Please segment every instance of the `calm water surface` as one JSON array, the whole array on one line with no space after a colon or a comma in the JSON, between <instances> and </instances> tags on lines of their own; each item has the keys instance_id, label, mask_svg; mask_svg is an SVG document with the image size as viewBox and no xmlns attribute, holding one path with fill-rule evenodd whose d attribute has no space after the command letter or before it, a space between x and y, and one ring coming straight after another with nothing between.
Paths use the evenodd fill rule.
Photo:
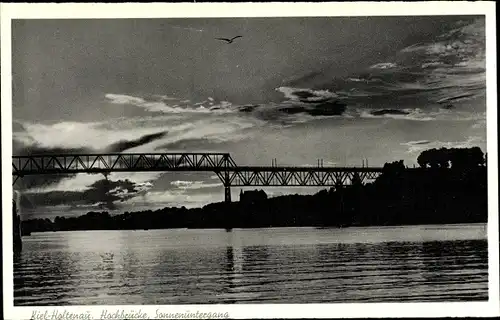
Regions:
<instances>
[{"instance_id":1,"label":"calm water surface","mask_svg":"<svg viewBox=\"0 0 500 320\"><path fill-rule=\"evenodd\" d=\"M14 258L14 305L69 305L252 303L366 302L487 300L488 295L486 224L481 224L463 225L387 227L332 229L300 228L226 230L186 230L96 231L36 233L24 238L23 252Z\"/></svg>"}]
</instances>

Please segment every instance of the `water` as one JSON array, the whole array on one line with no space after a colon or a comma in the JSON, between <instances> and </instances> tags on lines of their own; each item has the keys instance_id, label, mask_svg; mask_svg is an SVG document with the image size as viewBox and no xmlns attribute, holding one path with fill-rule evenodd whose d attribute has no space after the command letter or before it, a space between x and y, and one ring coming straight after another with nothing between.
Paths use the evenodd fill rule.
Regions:
<instances>
[{"instance_id":1,"label":"water","mask_svg":"<svg viewBox=\"0 0 500 320\"><path fill-rule=\"evenodd\" d=\"M448 301L487 300L488 294L486 224L464 225L385 227L334 229L294 228L235 230L228 232L221 230L186 230L97 231L36 233L24 238L23 252L14 258L14 305L84 305L246 303L380 302L397 301Z\"/></svg>"}]
</instances>

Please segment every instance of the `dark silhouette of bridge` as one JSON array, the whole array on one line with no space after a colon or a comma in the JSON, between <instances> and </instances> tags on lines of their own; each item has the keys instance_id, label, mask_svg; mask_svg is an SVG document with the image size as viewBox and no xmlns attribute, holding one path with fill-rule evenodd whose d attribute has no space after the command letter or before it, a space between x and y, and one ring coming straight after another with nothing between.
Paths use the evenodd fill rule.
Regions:
<instances>
[{"instance_id":1,"label":"dark silhouette of bridge","mask_svg":"<svg viewBox=\"0 0 500 320\"><path fill-rule=\"evenodd\" d=\"M214 172L220 179L225 189L225 202L231 202L231 186L292 187L315 187L328 186L339 188L351 184L356 180L363 183L376 178L382 173L382 167L323 167L321 162L316 166L238 166L228 153L143 153L139 154L93 154L13 156L12 164L13 168L14 183L20 178L28 175L57 174L98 173L106 175L112 172L156 172L160 171L183 172Z\"/></svg>"}]
</instances>

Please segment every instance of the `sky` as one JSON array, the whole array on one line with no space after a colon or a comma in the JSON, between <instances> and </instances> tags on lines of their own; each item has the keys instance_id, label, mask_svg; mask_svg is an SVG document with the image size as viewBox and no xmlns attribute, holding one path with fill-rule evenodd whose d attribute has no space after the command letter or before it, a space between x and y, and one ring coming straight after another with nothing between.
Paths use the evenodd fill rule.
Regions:
<instances>
[{"instance_id":1,"label":"sky","mask_svg":"<svg viewBox=\"0 0 500 320\"><path fill-rule=\"evenodd\" d=\"M398 16L392 17L227 18L13 20L12 27L13 127L13 154L100 152L229 152L238 165L269 165L275 157L279 165L315 165L320 158L326 166L360 165L365 158L372 167L402 159L408 167L415 165L418 154L428 148L478 146L486 151L485 52L485 24L482 16ZM42 176L21 178L13 188L19 192L23 218L69 216L104 210L116 213L174 206L197 207L224 199L223 186L213 173L112 173L106 181L102 175ZM269 195L318 192L316 188L265 188ZM229 44L214 38L238 36L242 36ZM233 199L238 199L240 188L233 188Z\"/></svg>"}]
</instances>

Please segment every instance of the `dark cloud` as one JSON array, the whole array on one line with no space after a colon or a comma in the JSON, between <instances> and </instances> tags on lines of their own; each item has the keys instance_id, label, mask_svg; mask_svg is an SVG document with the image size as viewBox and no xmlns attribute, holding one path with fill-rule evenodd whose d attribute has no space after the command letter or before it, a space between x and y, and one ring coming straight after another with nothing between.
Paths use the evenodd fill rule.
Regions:
<instances>
[{"instance_id":1,"label":"dark cloud","mask_svg":"<svg viewBox=\"0 0 500 320\"><path fill-rule=\"evenodd\" d=\"M258 109L259 105L243 105L245 106L241 106L238 110L241 112L248 113L254 111L257 107Z\"/></svg>"},{"instance_id":2,"label":"dark cloud","mask_svg":"<svg viewBox=\"0 0 500 320\"><path fill-rule=\"evenodd\" d=\"M107 179L101 179L90 185L88 189L81 191L54 191L39 193L32 193L21 196L21 206L25 208L35 208L39 206L46 206L69 205L73 206L86 205L97 205L103 208L110 209L115 209L118 202L122 202L138 195L144 192L139 189L137 184L127 179L123 180L112 181Z\"/></svg>"},{"instance_id":3,"label":"dark cloud","mask_svg":"<svg viewBox=\"0 0 500 320\"><path fill-rule=\"evenodd\" d=\"M166 135L166 130L161 132L141 136L140 138L133 140L121 140L111 144L103 150L97 150L89 148L81 148L43 147L35 144L30 146L23 145L15 139L14 155L23 156L31 156L54 155L89 154L96 153L100 151L111 152L121 152L136 147L141 146L154 141L160 139Z\"/></svg>"},{"instance_id":4,"label":"dark cloud","mask_svg":"<svg viewBox=\"0 0 500 320\"><path fill-rule=\"evenodd\" d=\"M413 144L416 145L423 145L428 144L431 142L427 140L424 141L418 141Z\"/></svg>"},{"instance_id":5,"label":"dark cloud","mask_svg":"<svg viewBox=\"0 0 500 320\"><path fill-rule=\"evenodd\" d=\"M421 41L416 41L411 37L407 47L395 49L392 54L379 56L381 60L371 66L355 71L347 77L334 77L334 73L329 80L327 72L323 83L317 84L306 76L307 81L300 83L294 83L293 87L310 88L314 89L302 90L293 92L296 101L308 102L314 98L314 90L322 89L337 93L342 101L351 106L379 109L389 105L394 109L413 108L416 104L422 108L430 106L469 99L482 94L485 88L484 73L484 19L480 18L476 20L472 18L434 30L440 34L430 35ZM447 108L453 108L448 103Z\"/></svg>"},{"instance_id":6,"label":"dark cloud","mask_svg":"<svg viewBox=\"0 0 500 320\"><path fill-rule=\"evenodd\" d=\"M284 107L279 108L278 110L287 114L293 114L304 113L313 116L335 116L342 115L346 111L347 105L344 104L337 101L332 100L332 101L323 102L323 103L316 104L312 107L308 106L297 105Z\"/></svg>"},{"instance_id":7,"label":"dark cloud","mask_svg":"<svg viewBox=\"0 0 500 320\"><path fill-rule=\"evenodd\" d=\"M409 113L405 111L401 110L391 109L383 109L381 110L376 110L371 112L371 114L376 116L385 115L408 115Z\"/></svg>"},{"instance_id":8,"label":"dark cloud","mask_svg":"<svg viewBox=\"0 0 500 320\"><path fill-rule=\"evenodd\" d=\"M278 111L290 114L305 113L312 116L336 116L341 115L347 110L347 105L337 99L335 93L328 91L317 91L309 89L307 90L304 89L289 91L292 88L282 88L277 89L283 92L291 100L284 101Z\"/></svg>"},{"instance_id":9,"label":"dark cloud","mask_svg":"<svg viewBox=\"0 0 500 320\"><path fill-rule=\"evenodd\" d=\"M313 109L307 110L307 113L313 116L322 116L337 115L341 115L346 111L347 105L343 103L333 100L331 100L315 105Z\"/></svg>"},{"instance_id":10,"label":"dark cloud","mask_svg":"<svg viewBox=\"0 0 500 320\"><path fill-rule=\"evenodd\" d=\"M301 101L306 100L304 101L309 101L306 99L313 97L317 97L317 95L311 92L307 91L301 91L299 90L294 92L294 95L302 99L301 100Z\"/></svg>"},{"instance_id":11,"label":"dark cloud","mask_svg":"<svg viewBox=\"0 0 500 320\"><path fill-rule=\"evenodd\" d=\"M33 156L56 155L64 155L92 153L93 150L88 148L59 148L61 147L48 148L42 147L35 145L31 146L28 146L21 149L16 152L15 156Z\"/></svg>"},{"instance_id":12,"label":"dark cloud","mask_svg":"<svg viewBox=\"0 0 500 320\"><path fill-rule=\"evenodd\" d=\"M58 175L50 174L42 174L40 175L30 175L19 177L17 181L14 186L17 189L25 190L47 186L54 184L66 178L74 177L74 174L56 174Z\"/></svg>"},{"instance_id":13,"label":"dark cloud","mask_svg":"<svg viewBox=\"0 0 500 320\"><path fill-rule=\"evenodd\" d=\"M176 151L183 150L196 150L199 152L206 151L212 147L210 146L215 146L221 143L207 138L201 138L199 139L187 139L161 145L156 148L156 150L178 150Z\"/></svg>"},{"instance_id":14,"label":"dark cloud","mask_svg":"<svg viewBox=\"0 0 500 320\"><path fill-rule=\"evenodd\" d=\"M126 150L146 144L162 138L168 133L165 131L142 136L138 139L134 140L122 140L117 142L110 145L106 148L106 152L122 152Z\"/></svg>"},{"instance_id":15,"label":"dark cloud","mask_svg":"<svg viewBox=\"0 0 500 320\"><path fill-rule=\"evenodd\" d=\"M443 104L458 100L465 98L468 98L473 96L475 94L471 93L463 93L465 94L460 94L456 96L448 97L442 99L438 101L439 104Z\"/></svg>"},{"instance_id":16,"label":"dark cloud","mask_svg":"<svg viewBox=\"0 0 500 320\"><path fill-rule=\"evenodd\" d=\"M410 141L405 144L411 146L418 145L426 145L431 143L431 141L427 140L422 140L418 141Z\"/></svg>"}]
</instances>

